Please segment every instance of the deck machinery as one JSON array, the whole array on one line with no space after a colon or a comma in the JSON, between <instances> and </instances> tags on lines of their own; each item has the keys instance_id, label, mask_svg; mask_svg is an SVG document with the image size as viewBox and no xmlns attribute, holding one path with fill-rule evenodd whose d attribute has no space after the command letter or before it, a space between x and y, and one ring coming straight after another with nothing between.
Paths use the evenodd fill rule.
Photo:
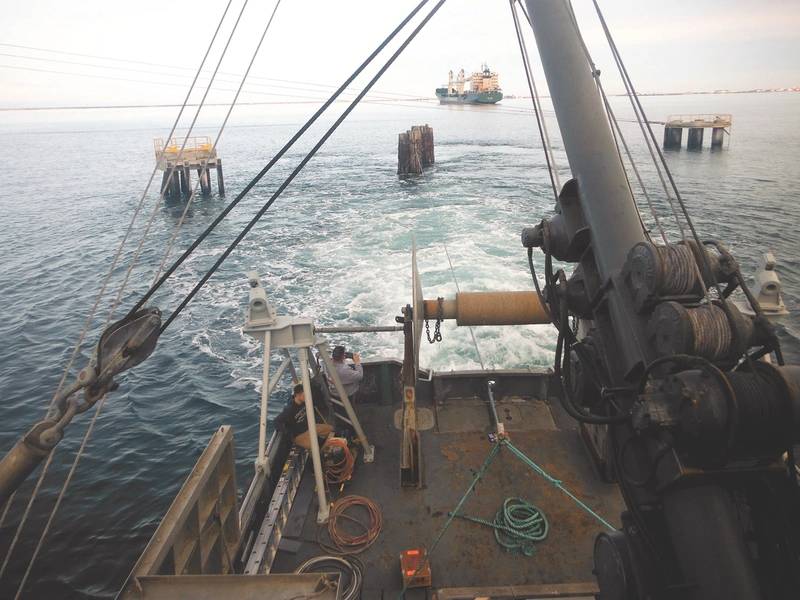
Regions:
<instances>
[{"instance_id":1,"label":"deck machinery","mask_svg":"<svg viewBox=\"0 0 800 600\"><path fill-rule=\"evenodd\" d=\"M481 434L490 430L484 392L488 378L498 382L500 410L515 408L523 424L512 435L534 455L545 457L560 477L579 486L600 511L618 511L617 530L610 531L582 521L526 480L525 493L535 494L543 509L559 516L558 535L529 563L512 563L479 543L475 531L459 530L448 552L431 558L434 585L440 598L512 597L595 596L604 600L683 599L796 599L800 584L800 521L794 447L800 440L800 367L783 365L771 326L757 309L754 317L745 316L726 298L735 287L746 289L736 262L722 244L701 242L695 236L675 244L655 245L643 229L605 114L603 104L566 2L528 0L527 5L573 178L562 187L554 216L522 231L522 245L546 253L544 301L527 298L528 308L508 308L521 299L497 296L475 304L471 298L424 300L415 264L412 278L413 302L404 309L405 368L378 363L367 368L373 383L358 404L362 422L376 444L375 463L363 466L351 489L378 499L394 524L363 557L368 575L363 587L368 598L400 587L396 565L386 557L425 543L436 520L455 503L468 478L459 472L462 463L477 469ZM457 318L461 324L553 322L559 330L555 373L469 372L419 378L418 362L422 319ZM486 509L500 499L495 485L509 493L525 478L508 463L475 507ZM307 546L293 553L277 550L272 571L290 571L316 550ZM291 510L299 540L313 535L313 520ZM552 268L552 259L575 265L570 275ZM422 408L434 413L426 426L416 417ZM461 315L459 307L472 306L472 315ZM579 437L590 452L586 456L576 443Z\"/></svg>"},{"instance_id":2,"label":"deck machinery","mask_svg":"<svg viewBox=\"0 0 800 600\"><path fill-rule=\"evenodd\" d=\"M367 367L369 385L357 404L362 424L376 446L373 463L362 464L350 489L379 500L389 523L380 541L362 556L365 567L364 595L373 598L400 587L395 559L403 549L427 543L435 525L468 482L461 463L477 468L486 445L481 438L490 428L484 393L488 377L500 388L498 406L509 415L517 441L592 498L597 510L619 514L618 529L609 532L565 509L561 498L549 497L506 462L472 510L485 511L521 483L557 521L552 538L529 564L512 562L479 541L485 532L459 529L449 551L430 558L439 598L593 596L606 600L683 599L796 599L800 584L800 507L793 447L800 439L800 368L765 361L777 347L770 325L762 316L746 317L726 298L731 289L744 285L736 262L721 244L700 243L696 236L676 244L654 245L642 227L596 84L566 1L527 0L527 6L573 177L561 190L554 216L522 231L523 246L546 253L544 308L536 301L501 322L509 324L552 320L559 330L555 373L471 372L419 378L418 361L422 319L457 318L468 301L424 301L414 263L412 304L404 308L405 366L380 363ZM260 498L245 497L241 541L222 573L236 572L259 542L270 546L253 574L290 572L319 550L312 543L286 550L273 538L259 541L254 531L281 527L283 538L310 539L316 523L306 516L314 494L302 491L305 457L287 450L287 441L276 437L264 453L273 467ZM463 324L492 323L514 301L496 296L475 308L495 316L463 318ZM138 565L125 596L159 582ZM576 265L570 276L552 269L552 259ZM597 468L593 471L576 441L581 438ZM706 290L727 286L712 299ZM418 418L426 408L434 418ZM272 590L285 589L274 579Z\"/></svg>"},{"instance_id":3,"label":"deck machinery","mask_svg":"<svg viewBox=\"0 0 800 600\"><path fill-rule=\"evenodd\" d=\"M405 344L404 362L378 361L367 365L364 383L352 403L338 390L364 450L347 492L371 497L384 511L384 531L362 555L362 598L393 597L401 590L400 553L429 543L484 461L491 443L486 434L506 431L521 449L547 467L552 476L543 479L501 452L466 506L471 514L487 516L510 494L527 495L546 513L554 526L533 557L510 557L495 546L487 529L455 521L438 553L429 552L433 586L439 600L487 598L600 598L604 600L795 599L800 589L800 497L793 449L800 439L800 367L784 365L774 332L747 291L735 260L720 243L701 242L695 235L676 244L654 245L643 228L605 114L603 104L569 7L563 0L526 0L573 178L562 187L554 216L522 231L523 246L545 252L545 287L542 295L523 292L424 300L415 259L412 263L412 300L399 317ZM312 443L311 458L278 432L266 443L266 400L282 372L295 366L288 357L270 378L270 347L296 352L307 399L314 379L321 376L308 352L316 346L327 364L327 347L312 319L277 317L252 274L248 332L265 341L265 370L256 474L241 502L237 490L231 429L221 426L186 481L121 592L122 598L341 598L340 575L294 572L321 551L314 541L318 523L327 519L328 490L320 489L319 447ZM426 374L418 365L423 319L450 319L464 325L554 322L559 332L554 371L476 371ZM160 318L157 309L148 309L106 332L98 346L95 369L86 370L87 403L113 388L113 375L142 361L154 349ZM59 440L63 425L35 426L0 464L0 491L8 495ZM607 527L566 501L555 483L569 486ZM735 287L743 288L756 316L745 316L726 298ZM553 268L553 259L575 265L570 275ZM427 592L413 589L406 597L427 597Z\"/></svg>"}]
</instances>

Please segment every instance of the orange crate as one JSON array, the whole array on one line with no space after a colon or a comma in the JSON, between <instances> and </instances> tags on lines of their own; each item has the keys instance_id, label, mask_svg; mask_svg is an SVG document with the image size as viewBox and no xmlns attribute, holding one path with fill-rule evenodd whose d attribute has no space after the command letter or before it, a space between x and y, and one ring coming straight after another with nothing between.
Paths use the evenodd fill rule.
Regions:
<instances>
[{"instance_id":1,"label":"orange crate","mask_svg":"<svg viewBox=\"0 0 800 600\"><path fill-rule=\"evenodd\" d=\"M427 557L426 549L411 549L401 552L400 557L401 569L404 586L407 588L430 587L432 583L431 569Z\"/></svg>"}]
</instances>

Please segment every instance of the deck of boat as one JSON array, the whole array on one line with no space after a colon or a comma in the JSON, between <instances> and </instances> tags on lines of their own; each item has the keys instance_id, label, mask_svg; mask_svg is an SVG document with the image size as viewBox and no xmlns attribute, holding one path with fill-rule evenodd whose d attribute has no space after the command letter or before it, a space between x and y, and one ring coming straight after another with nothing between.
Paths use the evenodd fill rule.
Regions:
<instances>
[{"instance_id":1,"label":"deck of boat","mask_svg":"<svg viewBox=\"0 0 800 600\"><path fill-rule=\"evenodd\" d=\"M402 550L429 546L492 449L487 435L492 429L489 409L479 393L471 396L445 383L434 387L434 399L421 399L419 407L430 409L435 417L435 427L421 433L424 465L424 488L416 489L400 488L399 457L401 434L394 424L399 403L360 402L356 410L375 450L375 462L366 465L359 459L352 479L340 495L357 494L373 499L383 512L383 528L377 542L357 557L366 566L362 598L393 598L402 587L399 558ZM510 554L497 544L490 528L456 518L430 558L434 588L518 586L529 584L590 584L579 589L592 587L592 542L603 526L509 452L503 448L461 511L490 521L507 496L521 496L543 510L552 529L532 557ZM518 390L498 394L498 411L514 444L613 525L617 525L623 504L615 485L602 482L589 459L575 423L564 414L557 399L546 398L546 386L528 386L537 393L520 394ZM284 540L272 568L273 573L291 572L306 559L325 553L315 542L319 533L316 521L317 510L312 468L309 460L284 535ZM407 598L425 598L428 592L417 590Z\"/></svg>"}]
</instances>

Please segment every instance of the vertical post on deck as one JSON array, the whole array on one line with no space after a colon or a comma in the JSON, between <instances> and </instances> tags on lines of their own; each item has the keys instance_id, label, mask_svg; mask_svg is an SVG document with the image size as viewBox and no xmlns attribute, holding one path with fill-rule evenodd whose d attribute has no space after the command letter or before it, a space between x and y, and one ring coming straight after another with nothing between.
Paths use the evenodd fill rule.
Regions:
<instances>
[{"instance_id":1,"label":"vertical post on deck","mask_svg":"<svg viewBox=\"0 0 800 600\"><path fill-rule=\"evenodd\" d=\"M288 367L290 371L292 377L293 385L299 383L299 379L289 351L290 350L284 349L283 352L289 362Z\"/></svg>"},{"instance_id":2,"label":"vertical post on deck","mask_svg":"<svg viewBox=\"0 0 800 600\"><path fill-rule=\"evenodd\" d=\"M411 317L411 306L407 306L404 310L404 356L402 374L403 393L402 434L400 465L401 487L422 487L422 458L418 432L416 425L416 358L414 348L413 328Z\"/></svg>"},{"instance_id":3,"label":"vertical post on deck","mask_svg":"<svg viewBox=\"0 0 800 600\"><path fill-rule=\"evenodd\" d=\"M256 469L261 470L269 475L269 466L267 458L267 430L268 400L270 392L269 378L271 343L271 331L264 331L264 352L261 397L259 428L259 433L258 450L256 462Z\"/></svg>"},{"instance_id":4,"label":"vertical post on deck","mask_svg":"<svg viewBox=\"0 0 800 600\"><path fill-rule=\"evenodd\" d=\"M365 433L354 410L337 372L335 366L328 350L327 341L317 341L317 348L325 366L326 373L333 383L340 400L344 407L348 417L364 450L364 462L366 463L374 461L374 446L370 445Z\"/></svg>"},{"instance_id":5,"label":"vertical post on deck","mask_svg":"<svg viewBox=\"0 0 800 600\"><path fill-rule=\"evenodd\" d=\"M298 352L301 374L300 372L304 393L310 446L319 507L317 517L317 524L327 523L329 516L329 508L326 496L326 491L322 468L316 421L309 375L308 357L302 349Z\"/></svg>"}]
</instances>

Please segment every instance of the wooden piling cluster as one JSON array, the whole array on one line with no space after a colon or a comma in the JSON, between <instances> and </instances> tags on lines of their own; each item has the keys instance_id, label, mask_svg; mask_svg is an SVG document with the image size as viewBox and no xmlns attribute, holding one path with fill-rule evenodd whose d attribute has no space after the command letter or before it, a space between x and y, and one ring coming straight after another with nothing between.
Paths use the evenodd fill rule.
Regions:
<instances>
[{"instance_id":1,"label":"wooden piling cluster","mask_svg":"<svg viewBox=\"0 0 800 600\"><path fill-rule=\"evenodd\" d=\"M171 139L166 144L162 138L154 140L155 153L158 168L163 171L162 179L161 192L166 199L173 200L184 198L189 198L193 191L192 178L192 170L196 173L199 179L200 191L203 196L210 195L212 190L212 171L216 170L218 190L221 196L225 195L224 179L221 160L211 142L209 137L194 137L186 140L185 145L182 139Z\"/></svg>"},{"instance_id":2,"label":"wooden piling cluster","mask_svg":"<svg viewBox=\"0 0 800 600\"><path fill-rule=\"evenodd\" d=\"M404 178L411 174L422 174L424 168L431 166L435 163L433 132L432 128L428 124L421 126L414 126L409 130L398 135L398 176Z\"/></svg>"},{"instance_id":3,"label":"wooden piling cluster","mask_svg":"<svg viewBox=\"0 0 800 600\"><path fill-rule=\"evenodd\" d=\"M666 150L681 149L683 129L688 129L687 144L687 150L700 150L703 144L704 132L706 128L712 128L711 149L722 148L726 134L730 135L732 124L732 114L711 114L709 115L671 115L665 124L663 146Z\"/></svg>"}]
</instances>

